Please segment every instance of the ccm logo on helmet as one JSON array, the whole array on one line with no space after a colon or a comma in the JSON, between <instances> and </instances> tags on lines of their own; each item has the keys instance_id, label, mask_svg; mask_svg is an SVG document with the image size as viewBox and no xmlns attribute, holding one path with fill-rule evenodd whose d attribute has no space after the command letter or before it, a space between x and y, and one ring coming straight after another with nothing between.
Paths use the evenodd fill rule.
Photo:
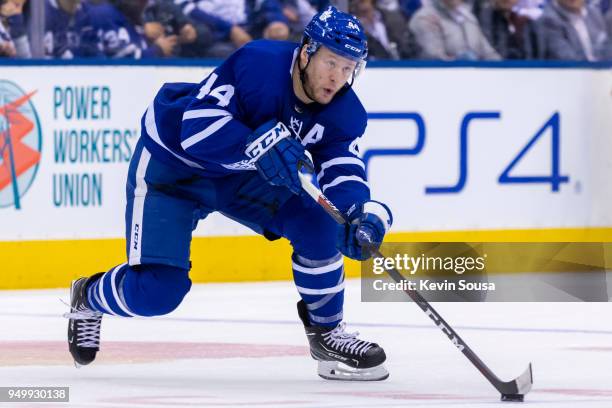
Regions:
<instances>
[{"instance_id":1,"label":"ccm logo on helmet","mask_svg":"<svg viewBox=\"0 0 612 408\"><path fill-rule=\"evenodd\" d=\"M359 53L361 50L358 48L349 44L345 44L345 48L347 48L351 50Z\"/></svg>"}]
</instances>

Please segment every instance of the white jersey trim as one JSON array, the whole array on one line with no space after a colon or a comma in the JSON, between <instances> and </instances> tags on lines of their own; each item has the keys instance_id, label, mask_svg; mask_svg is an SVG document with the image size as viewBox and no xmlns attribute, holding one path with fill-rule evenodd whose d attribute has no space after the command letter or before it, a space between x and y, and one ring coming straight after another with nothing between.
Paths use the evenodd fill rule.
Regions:
<instances>
[{"instance_id":1,"label":"white jersey trim","mask_svg":"<svg viewBox=\"0 0 612 408\"><path fill-rule=\"evenodd\" d=\"M232 116L226 116L216 121L207 127L203 130L193 135L186 139L181 143L181 147L185 150L197 143L205 139L213 134L219 130L229 122L233 119Z\"/></svg>"},{"instance_id":2,"label":"white jersey trim","mask_svg":"<svg viewBox=\"0 0 612 408\"><path fill-rule=\"evenodd\" d=\"M361 183L368 187L369 187L367 182L365 180L358 176L339 176L329 183L322 186L322 192L324 192L328 189L332 187L334 187L342 183L350 181L353 181Z\"/></svg>"},{"instance_id":3,"label":"white jersey trim","mask_svg":"<svg viewBox=\"0 0 612 408\"><path fill-rule=\"evenodd\" d=\"M389 213L385 207L379 203L374 201L369 201L364 204L363 209L363 213L368 213L376 215L380 219L384 225L385 229L385 234L390 227L391 221L391 217Z\"/></svg>"},{"instance_id":4,"label":"white jersey trim","mask_svg":"<svg viewBox=\"0 0 612 408\"><path fill-rule=\"evenodd\" d=\"M143 238L143 220L145 200L148 189L145 179L146 172L151 156L147 149L143 148L138 164L135 177L136 179L136 186L134 192L131 229L129 248L129 265L137 265L141 263L141 253Z\"/></svg>"},{"instance_id":5,"label":"white jersey trim","mask_svg":"<svg viewBox=\"0 0 612 408\"><path fill-rule=\"evenodd\" d=\"M175 157L180 160L184 163L191 167L202 169L204 169L204 167L194 162L180 156L171 150L162 142L158 132L157 127L155 122L155 118L154 103L151 103L146 112L145 117L145 128L147 133L152 140L157 144L173 155Z\"/></svg>"},{"instance_id":6,"label":"white jersey trim","mask_svg":"<svg viewBox=\"0 0 612 408\"><path fill-rule=\"evenodd\" d=\"M228 116L232 116L230 112L220 109L199 109L195 110L185 111L182 118L183 121L191 119L202 118L207 117Z\"/></svg>"},{"instance_id":7,"label":"white jersey trim","mask_svg":"<svg viewBox=\"0 0 612 408\"><path fill-rule=\"evenodd\" d=\"M354 157L338 157L325 162L321 164L321 170L317 176L317 181L319 181L323 178L325 170L333 166L340 165L356 165L361 167L365 172L365 166L362 160L358 158Z\"/></svg>"}]
</instances>

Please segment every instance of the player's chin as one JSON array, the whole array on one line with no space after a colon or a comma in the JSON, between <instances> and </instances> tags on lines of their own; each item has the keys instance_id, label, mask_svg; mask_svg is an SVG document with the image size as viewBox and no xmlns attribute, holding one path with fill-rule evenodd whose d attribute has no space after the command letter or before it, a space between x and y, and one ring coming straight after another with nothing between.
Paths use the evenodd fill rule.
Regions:
<instances>
[{"instance_id":1,"label":"player's chin","mask_svg":"<svg viewBox=\"0 0 612 408\"><path fill-rule=\"evenodd\" d=\"M317 99L316 101L320 104L327 104L331 102L336 93L333 89L323 88L319 91L317 95Z\"/></svg>"}]
</instances>

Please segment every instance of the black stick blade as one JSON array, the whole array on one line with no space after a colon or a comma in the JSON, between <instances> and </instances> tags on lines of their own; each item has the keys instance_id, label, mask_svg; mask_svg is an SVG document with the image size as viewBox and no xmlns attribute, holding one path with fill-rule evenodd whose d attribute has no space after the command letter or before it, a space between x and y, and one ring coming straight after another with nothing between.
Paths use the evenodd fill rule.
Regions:
<instances>
[{"instance_id":1,"label":"black stick blade","mask_svg":"<svg viewBox=\"0 0 612 408\"><path fill-rule=\"evenodd\" d=\"M533 384L533 380L532 365L530 362L527 369L518 377L513 381L516 383L517 390L517 394L521 394L524 395L528 393L531 389Z\"/></svg>"},{"instance_id":2,"label":"black stick blade","mask_svg":"<svg viewBox=\"0 0 612 408\"><path fill-rule=\"evenodd\" d=\"M522 394L502 394L501 397L501 401L506 402L523 402L524 400L524 395Z\"/></svg>"},{"instance_id":3,"label":"black stick blade","mask_svg":"<svg viewBox=\"0 0 612 408\"><path fill-rule=\"evenodd\" d=\"M532 364L530 363L526 370L518 377L510 382L502 383L499 387L495 387L501 392L501 401L510 402L524 402L524 395L528 393L532 388L533 382Z\"/></svg>"}]
</instances>

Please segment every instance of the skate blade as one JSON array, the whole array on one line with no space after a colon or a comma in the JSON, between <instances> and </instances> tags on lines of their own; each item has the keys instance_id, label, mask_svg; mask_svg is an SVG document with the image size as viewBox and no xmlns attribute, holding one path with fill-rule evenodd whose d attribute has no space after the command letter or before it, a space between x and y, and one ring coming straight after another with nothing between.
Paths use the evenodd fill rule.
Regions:
<instances>
[{"instance_id":1,"label":"skate blade","mask_svg":"<svg viewBox=\"0 0 612 408\"><path fill-rule=\"evenodd\" d=\"M362 369L354 368L348 366L342 363L333 361L318 361L318 375L323 378L329 380L352 381L381 381L388 378L389 374L385 367L381 365L375 367Z\"/></svg>"}]
</instances>

